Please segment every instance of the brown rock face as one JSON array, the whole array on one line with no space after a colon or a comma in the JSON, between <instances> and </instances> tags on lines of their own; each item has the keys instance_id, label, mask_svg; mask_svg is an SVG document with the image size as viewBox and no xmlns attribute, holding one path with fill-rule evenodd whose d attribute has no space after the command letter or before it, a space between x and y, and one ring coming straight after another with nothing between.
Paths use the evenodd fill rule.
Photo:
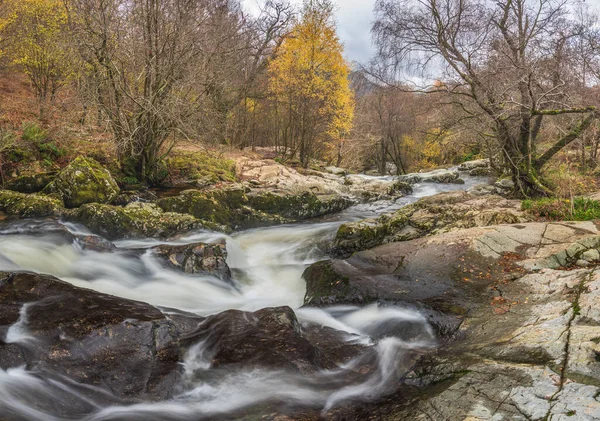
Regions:
<instances>
[{"instance_id":1,"label":"brown rock face","mask_svg":"<svg viewBox=\"0 0 600 421\"><path fill-rule=\"evenodd\" d=\"M164 245L154 248L154 253L166 266L180 270L187 274L196 274L207 273L216 275L227 281L231 281L231 272L226 262L227 254L225 245L219 244L213 244L198 243L194 244L181 246L172 246Z\"/></svg>"}]
</instances>

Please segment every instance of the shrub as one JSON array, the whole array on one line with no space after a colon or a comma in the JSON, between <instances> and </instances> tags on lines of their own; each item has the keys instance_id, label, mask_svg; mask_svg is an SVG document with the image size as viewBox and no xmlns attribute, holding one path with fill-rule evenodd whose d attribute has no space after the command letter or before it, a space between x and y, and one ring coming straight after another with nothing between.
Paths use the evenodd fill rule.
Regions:
<instances>
[{"instance_id":1,"label":"shrub","mask_svg":"<svg viewBox=\"0 0 600 421\"><path fill-rule=\"evenodd\" d=\"M40 127L36 123L32 122L24 122L22 126L22 133L21 138L23 141L33 143L34 145L38 145L46 141L48 138L47 132Z\"/></svg>"},{"instance_id":2,"label":"shrub","mask_svg":"<svg viewBox=\"0 0 600 421\"><path fill-rule=\"evenodd\" d=\"M587 198L575 198L572 202L568 199L550 199L548 198L536 200L526 200L522 202L522 209L531 213L539 217L551 220L563 220L584 221L600 219L600 202Z\"/></svg>"}]
</instances>

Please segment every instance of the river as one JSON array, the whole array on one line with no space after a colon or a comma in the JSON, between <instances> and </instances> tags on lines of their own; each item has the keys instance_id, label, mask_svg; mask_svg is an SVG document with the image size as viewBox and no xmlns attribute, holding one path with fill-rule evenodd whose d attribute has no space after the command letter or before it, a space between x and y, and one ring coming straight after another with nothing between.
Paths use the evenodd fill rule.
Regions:
<instances>
[{"instance_id":1,"label":"river","mask_svg":"<svg viewBox=\"0 0 600 421\"><path fill-rule=\"evenodd\" d=\"M28 271L53 275L74 285L117 296L150 303L168 314L176 309L206 317L230 309L253 311L269 307L290 306L303 325L317 324L345 332L347 341L363 345L368 351L337 369L307 375L271 370L211 371L210 356L202 342L193 345L185 352L182 391L168 401L125 403L105 390L75 384L66 376L62 379L51 378L31 366L0 370L0 414L2 419L53 421L71 419L100 420L189 420L210 419L265 402L280 401L327 411L348 400L369 400L393 390L408 361L405 357L411 350L435 349L435 334L423 316L413 310L390 306L302 308L306 287L301 275L308 265L327 257L327 247L340 224L390 212L424 197L445 191L465 189L482 181L466 176L466 184L417 184L413 193L393 202L380 202L354 206L339 214L307 223L247 230L230 235L206 231L193 232L169 241L150 239L116 241L117 250L100 252L83 248L64 233L90 234L84 226L52 221L27 221L0 226L0 271ZM227 262L233 272L233 284L209 275L188 275L163 267L153 255L151 247L161 244L184 245L199 242L225 242L228 254ZM8 329L3 342L35 347L36 338L27 328L27 304L21 310L19 321ZM359 380L348 380L349 374L366 358L375 358L377 369ZM407 322L421 325L419 335L403 336L397 326ZM65 410L65 406L84 409Z\"/></svg>"}]
</instances>

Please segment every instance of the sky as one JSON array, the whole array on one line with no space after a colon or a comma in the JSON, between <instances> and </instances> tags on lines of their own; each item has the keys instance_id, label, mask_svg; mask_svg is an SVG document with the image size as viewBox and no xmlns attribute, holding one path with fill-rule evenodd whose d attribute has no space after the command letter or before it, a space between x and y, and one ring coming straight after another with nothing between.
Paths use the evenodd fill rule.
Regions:
<instances>
[{"instance_id":1,"label":"sky","mask_svg":"<svg viewBox=\"0 0 600 421\"><path fill-rule=\"evenodd\" d=\"M346 59L352 62L366 63L374 53L374 49L371 43L370 29L373 19L373 7L376 0L332 0L337 5L336 16L338 34L344 45ZM242 0L242 3L247 10L255 14L259 8L260 4L264 4L264 0ZM300 6L302 2L301 0L291 0L292 3Z\"/></svg>"}]
</instances>

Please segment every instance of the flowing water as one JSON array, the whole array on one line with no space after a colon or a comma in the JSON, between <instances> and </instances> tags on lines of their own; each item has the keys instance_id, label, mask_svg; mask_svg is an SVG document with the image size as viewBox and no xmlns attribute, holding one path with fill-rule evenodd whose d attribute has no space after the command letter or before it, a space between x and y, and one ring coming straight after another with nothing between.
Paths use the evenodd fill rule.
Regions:
<instances>
[{"instance_id":1,"label":"flowing water","mask_svg":"<svg viewBox=\"0 0 600 421\"><path fill-rule=\"evenodd\" d=\"M161 402L124 403L104 390L78 384L65 377L50 376L24 367L0 370L0 418L39 421L71 419L102 420L190 420L209 419L264 402L279 402L326 411L348 400L371 400L394 389L401 374L407 370L411 351L435 348L435 335L424 317L416 311L397 307L372 305L363 307L302 308L306 286L301 276L308 265L326 257L327 246L341 223L371 217L397 209L420 198L444 191L465 189L481 181L467 177L466 185L419 184L413 193L396 201L355 206L341 213L317 221L243 231L230 236L201 230L166 242L155 239L116 241L117 250L102 252L86 249L64 233L65 229L73 234L89 234L85 227L73 224L43 221L29 221L0 227L0 271L30 271L53 275L74 285L153 304L168 313L171 308L208 316L230 309L253 311L268 307L291 306L303 325L322 325L344 332L346 342L364 346L366 351L338 369L303 375L276 370L221 371L211 376L210 353L205 343L200 342L187 349L183 363L184 375L181 393L169 400ZM227 262L233 273L233 285L213 276L191 276L163 267L153 255L151 247L161 244L179 245L217 241L226 243L228 253ZM35 347L36 337L27 330L27 304L21 308L19 320L6 331L4 342ZM407 338L396 334L398 327L408 322L420 326L418 334ZM357 379L354 373L368 361L375 369ZM65 411L65 407L86 408L78 411Z\"/></svg>"}]
</instances>

